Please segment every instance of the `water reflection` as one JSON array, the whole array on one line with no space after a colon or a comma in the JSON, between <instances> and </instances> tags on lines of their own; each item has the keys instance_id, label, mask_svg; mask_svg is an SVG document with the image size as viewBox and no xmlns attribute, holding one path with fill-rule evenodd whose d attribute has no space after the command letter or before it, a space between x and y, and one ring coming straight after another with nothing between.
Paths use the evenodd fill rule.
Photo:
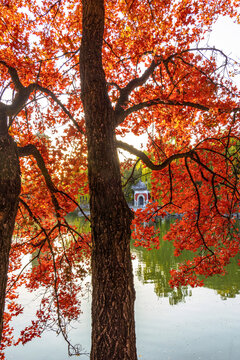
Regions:
<instances>
[{"instance_id":1,"label":"water reflection","mask_svg":"<svg viewBox=\"0 0 240 360\"><path fill-rule=\"evenodd\" d=\"M205 283L205 288L196 288L192 290L186 287L175 290L171 289L168 283L170 277L169 270L178 266L179 261L184 259L173 257L173 244L161 240L161 246L159 250L148 251L145 249L132 247L132 252L136 255L136 259L133 263L135 270L136 303L135 301L137 344L139 360L197 360L201 359L214 360L236 360L240 359L239 340L240 327L239 322L239 298L235 296L240 293L240 274L236 259L228 268L228 275L224 277L217 276L207 279ZM49 331L44 333L41 339L35 339L23 346L7 348L6 355L7 360L32 360L34 353L34 360L41 360L46 358L50 360L60 360L73 359L68 357L66 344L61 336L56 336L54 332ZM69 335L73 344L80 342L85 350L90 351L91 327L91 300L87 297L83 297L81 304L82 314L79 323L75 323ZM14 319L13 326L17 337L24 327L29 325L34 316L39 299L39 292L33 293L22 287L19 300L24 306L24 313ZM90 226L82 219L72 217L72 220L81 231L83 226ZM163 234L169 230L170 224L169 219L159 223ZM228 299L228 301L221 301L221 299ZM84 355L83 359L88 359ZM179 306L170 306L176 304Z\"/></svg>"},{"instance_id":2,"label":"water reflection","mask_svg":"<svg viewBox=\"0 0 240 360\"><path fill-rule=\"evenodd\" d=\"M231 264L228 265L227 270L227 274L224 276L215 276L206 280L205 282L205 286L216 291L217 295L218 293L223 301L229 298L234 298L237 296L236 295L240 294L240 269L238 265L238 261L237 259L233 259Z\"/></svg>"},{"instance_id":3,"label":"water reflection","mask_svg":"<svg viewBox=\"0 0 240 360\"><path fill-rule=\"evenodd\" d=\"M174 257L173 244L162 240L164 235L169 231L172 220L168 219L164 219L159 222L157 226L161 227L160 246L159 250L154 250L148 251L144 248L132 246L132 251L137 257L139 261L136 274L138 278L143 284L148 283L154 283L154 291L158 297L169 297L169 305L174 305L180 302L185 302L186 297L192 296L192 291L190 287L181 287L178 289L172 289L169 285L170 275L169 271L173 268L177 268L180 262L191 258L191 252L186 252L178 257ZM210 277L204 281L205 287L215 290L218 295L224 300L235 297L236 295L240 294L240 269L237 263L239 259L233 259L227 268L227 274L224 276L217 275Z\"/></svg>"}]
</instances>

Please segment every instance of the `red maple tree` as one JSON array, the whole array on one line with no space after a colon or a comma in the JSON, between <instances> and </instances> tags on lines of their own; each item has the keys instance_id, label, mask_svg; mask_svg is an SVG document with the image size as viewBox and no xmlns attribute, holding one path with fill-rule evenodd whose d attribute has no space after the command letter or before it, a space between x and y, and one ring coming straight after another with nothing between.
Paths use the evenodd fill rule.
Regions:
<instances>
[{"instance_id":1,"label":"red maple tree","mask_svg":"<svg viewBox=\"0 0 240 360\"><path fill-rule=\"evenodd\" d=\"M228 75L235 75L237 64L219 50L199 45L220 14L239 19L238 1L150 0L119 0L45 1L7 0L1 3L0 70L1 93L0 112L0 260L1 295L0 314L3 318L8 264L9 274L2 346L11 345L12 341L9 320L23 310L16 304L16 288L23 284L31 289L42 287L46 292L37 315L39 319L25 330L18 341L24 343L41 334L48 323L58 327L68 342L65 323L79 316L79 294L86 267L81 261L91 259L92 285L92 360L137 359L135 340L134 313L134 291L130 251L131 226L136 246L158 246L158 237L153 227L143 225L148 221L172 212L181 214L182 219L173 225L166 238L174 240L176 256L184 249L195 252L195 257L172 272L172 285L186 284L201 285L203 277L224 272L224 267L239 251L239 236L234 214L239 213L239 92ZM136 213L135 219L125 200L122 189L120 167L117 151L120 147L139 158L151 171L151 201L145 210ZM82 211L77 201L79 190L90 193L90 210L91 234L81 232L67 222L65 215L77 207ZM146 151L140 151L120 140L129 132L139 135L147 132L150 126L154 126L154 134L149 135ZM16 272L21 266L21 256L29 254L38 261L33 270Z\"/></svg>"}]
</instances>

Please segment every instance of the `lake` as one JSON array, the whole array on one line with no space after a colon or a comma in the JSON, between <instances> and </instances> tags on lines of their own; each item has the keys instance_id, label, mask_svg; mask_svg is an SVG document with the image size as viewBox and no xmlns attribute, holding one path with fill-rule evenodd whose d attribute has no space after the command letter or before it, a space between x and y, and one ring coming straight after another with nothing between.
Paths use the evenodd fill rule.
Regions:
<instances>
[{"instance_id":1,"label":"lake","mask_svg":"<svg viewBox=\"0 0 240 360\"><path fill-rule=\"evenodd\" d=\"M142 248L136 248L132 246L132 253L135 257L133 264L136 294L135 312L138 356L139 360L240 360L240 270L236 259L228 268L228 273L225 277L217 276L208 279L204 287L194 289L187 287L172 290L168 284L170 268L176 267L179 260L173 256L172 244L165 242L161 242L160 250L148 251ZM6 360L42 360L46 358L50 360L65 360L70 359L67 354L67 346L61 336L57 336L54 332L49 331L44 333L41 339L35 339L24 346L12 347L6 351ZM79 323L75 323L70 335L73 344L80 343L88 353L90 349L91 315L90 311L91 295L87 294L82 301L82 314ZM30 294L22 287L20 298L25 307L24 313L14 320L14 327L16 335L24 326L29 325L39 300L36 294ZM161 222L162 233L168 231L171 222L167 220ZM84 354L81 359L89 359Z\"/></svg>"}]
</instances>

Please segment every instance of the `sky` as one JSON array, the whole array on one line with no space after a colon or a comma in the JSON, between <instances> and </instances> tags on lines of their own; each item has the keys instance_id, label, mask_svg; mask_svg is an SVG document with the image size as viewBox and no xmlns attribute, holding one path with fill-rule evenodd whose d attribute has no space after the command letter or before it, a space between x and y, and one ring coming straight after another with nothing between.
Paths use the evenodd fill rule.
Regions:
<instances>
[{"instance_id":1,"label":"sky","mask_svg":"<svg viewBox=\"0 0 240 360\"><path fill-rule=\"evenodd\" d=\"M233 23L232 19L225 17L221 16L218 20L213 27L213 30L210 36L209 41L209 45L213 45L218 48L224 51L227 55L236 59L240 61L240 24Z\"/></svg>"}]
</instances>

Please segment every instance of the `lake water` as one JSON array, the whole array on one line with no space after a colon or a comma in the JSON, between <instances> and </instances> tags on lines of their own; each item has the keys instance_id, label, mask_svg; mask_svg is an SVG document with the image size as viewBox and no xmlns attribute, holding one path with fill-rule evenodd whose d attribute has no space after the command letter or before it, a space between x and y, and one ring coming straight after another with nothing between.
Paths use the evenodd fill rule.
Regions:
<instances>
[{"instance_id":1,"label":"lake water","mask_svg":"<svg viewBox=\"0 0 240 360\"><path fill-rule=\"evenodd\" d=\"M141 248L132 248L132 252L136 257L133 261L136 295L135 311L136 319L137 347L139 360L240 360L240 269L235 260L229 267L227 276L210 278L206 282L205 287L192 289L187 287L177 290L173 290L168 286L169 270L177 265L177 260L173 255L171 244L164 242L159 250L147 251ZM44 333L41 339L35 339L24 346L12 347L6 351L7 360L65 360L70 359L67 354L67 346L61 336L50 331ZM75 323L70 335L72 343L80 343L85 350L89 352L90 348L90 335L91 329L90 302L90 295L84 298L82 304L82 314L79 323ZM29 324L36 309L38 299L36 295L30 294L22 288L21 297L22 304L26 304L24 314L14 320L14 327L16 335L24 326ZM164 233L169 227L169 222L161 223ZM83 360L89 358L84 355Z\"/></svg>"}]
</instances>

